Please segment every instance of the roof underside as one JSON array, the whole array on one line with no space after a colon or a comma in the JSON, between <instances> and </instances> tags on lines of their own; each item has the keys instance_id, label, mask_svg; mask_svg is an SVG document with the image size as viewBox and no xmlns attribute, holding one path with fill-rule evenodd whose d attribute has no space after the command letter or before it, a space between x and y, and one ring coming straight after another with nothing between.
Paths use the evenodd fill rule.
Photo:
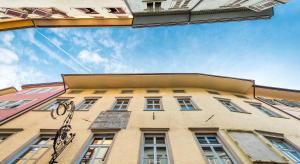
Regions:
<instances>
[{"instance_id":1,"label":"roof underside","mask_svg":"<svg viewBox=\"0 0 300 164\"><path fill-rule=\"evenodd\" d=\"M293 100L300 101L300 90L296 90L280 88L271 87L263 86L255 86L255 90L257 98L259 96L266 97L282 99Z\"/></svg>"},{"instance_id":2,"label":"roof underside","mask_svg":"<svg viewBox=\"0 0 300 164\"><path fill-rule=\"evenodd\" d=\"M95 0L85 0L84 3L80 0L19 0L2 0L0 6L0 30L30 27L63 27L70 26L74 27L81 26L131 26L138 27L160 25L178 24L201 23L214 22L259 19L269 18L273 16L273 7L280 4L287 2L287 0L199 0L103 0L99 1Z\"/></svg>"},{"instance_id":3,"label":"roof underside","mask_svg":"<svg viewBox=\"0 0 300 164\"><path fill-rule=\"evenodd\" d=\"M203 88L223 91L239 93L245 93L252 92L253 81L251 80L239 79L226 77L216 76L201 74L95 74L91 75L87 74L76 75L69 74L63 75L64 83L71 89L85 89L108 88Z\"/></svg>"}]
</instances>

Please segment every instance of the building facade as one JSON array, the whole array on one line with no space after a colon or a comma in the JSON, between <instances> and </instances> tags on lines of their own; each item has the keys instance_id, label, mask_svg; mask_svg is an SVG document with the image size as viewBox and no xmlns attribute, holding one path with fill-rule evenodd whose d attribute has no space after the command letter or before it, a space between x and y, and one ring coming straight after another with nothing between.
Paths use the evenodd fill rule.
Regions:
<instances>
[{"instance_id":1,"label":"building facade","mask_svg":"<svg viewBox=\"0 0 300 164\"><path fill-rule=\"evenodd\" d=\"M0 144L0 160L4 163L48 163L53 152L53 142L57 130L61 127L65 117L51 118L51 111L57 108L58 103L74 101L75 105L75 111L71 122L72 132L76 134L74 138L57 158L57 163L85 163L132 164L136 163L145 164L184 164L219 163L300 163L300 142L299 119L255 97L271 97L284 98L275 94L277 88L266 88L260 87L261 91L256 92L254 80L241 79L200 74L108 74L106 75L63 75L63 80L68 89L65 93L48 102L43 104L0 126L0 134L6 134ZM299 91L290 91L294 97L287 96L289 91L285 90L286 97L296 102L300 95ZM265 90L272 90L272 94Z\"/></svg>"},{"instance_id":2,"label":"building facade","mask_svg":"<svg viewBox=\"0 0 300 164\"><path fill-rule=\"evenodd\" d=\"M22 90L18 91L14 88L7 88L1 91L0 92L1 96L0 97L0 125L6 122L39 105L61 94L65 91L64 87L62 83L46 83L44 84L36 84L26 85L22 86Z\"/></svg>"},{"instance_id":3,"label":"building facade","mask_svg":"<svg viewBox=\"0 0 300 164\"><path fill-rule=\"evenodd\" d=\"M273 7L287 2L287 0L220 0L216 1L206 0L103 0L99 1L91 0L85 0L83 4L81 0L45 0L41 1L37 0L15 0L13 1L3 1L0 5L0 30L4 30L20 28L35 27L67 27L71 26L75 27L82 26L130 26L137 27L182 24L218 22L262 19L271 18L273 15Z\"/></svg>"}]
</instances>

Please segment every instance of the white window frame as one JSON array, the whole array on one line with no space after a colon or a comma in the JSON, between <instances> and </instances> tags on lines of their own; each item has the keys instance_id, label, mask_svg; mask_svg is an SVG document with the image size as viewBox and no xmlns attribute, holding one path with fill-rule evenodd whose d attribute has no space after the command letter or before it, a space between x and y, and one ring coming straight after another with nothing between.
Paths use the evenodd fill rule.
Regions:
<instances>
[{"instance_id":1,"label":"white window frame","mask_svg":"<svg viewBox=\"0 0 300 164\"><path fill-rule=\"evenodd\" d=\"M15 100L10 101L6 101L5 103L0 106L0 110L3 109L14 109L24 105L32 101L33 100L25 99L23 100L19 100L13 101ZM12 106L16 106L14 105L18 105L18 106L11 108ZM25 101L27 102L24 102Z\"/></svg>"},{"instance_id":2,"label":"white window frame","mask_svg":"<svg viewBox=\"0 0 300 164\"><path fill-rule=\"evenodd\" d=\"M144 131L142 134L141 146L140 159L140 164L143 164L144 162L144 149L146 146L149 147L153 147L154 159L153 164L160 164L156 161L157 159L157 155L156 151L157 147L165 147L166 149L167 158L168 164L172 164L170 149L170 145L168 141L168 139L167 132L161 131ZM145 144L145 140L146 136L151 136L155 137L153 141L153 144ZM165 144L156 144L156 137L164 137L165 141Z\"/></svg>"},{"instance_id":3,"label":"white window frame","mask_svg":"<svg viewBox=\"0 0 300 164\"><path fill-rule=\"evenodd\" d=\"M69 98L59 97L61 98L57 98L53 101L52 101L48 104L44 106L39 109L41 111L51 111L57 109L57 108L59 105L58 100L66 100L64 101L60 101L62 102L66 102L71 101L69 100L73 98Z\"/></svg>"},{"instance_id":4,"label":"white window frame","mask_svg":"<svg viewBox=\"0 0 300 164\"><path fill-rule=\"evenodd\" d=\"M191 96L175 96L177 103L178 104L181 111L193 111L200 110L198 106L193 102L195 101L193 101ZM179 99L184 101L184 103L183 101L185 107L186 107L188 106L186 102L184 100L186 100L190 101L190 103L193 107L193 109L182 109L180 102L179 104Z\"/></svg>"},{"instance_id":5,"label":"white window frame","mask_svg":"<svg viewBox=\"0 0 300 164\"><path fill-rule=\"evenodd\" d=\"M284 118L284 117L277 113L265 107L260 103L247 102L251 105L251 106L257 109L261 112L270 117L280 118Z\"/></svg>"},{"instance_id":6,"label":"white window frame","mask_svg":"<svg viewBox=\"0 0 300 164\"><path fill-rule=\"evenodd\" d=\"M55 136L53 135L41 135L38 137L29 144L19 152L17 154L13 156L13 158L9 160L8 164L12 164L16 162L17 160L22 159L22 158L25 154L26 152L32 148L36 148L40 149L43 148L47 148L47 149L40 157L35 160L35 162L36 162L42 158L49 150L51 150L53 144L47 145L43 144L45 145L37 145L37 143L40 139L44 138L48 138L48 141L55 138ZM38 152L38 151L34 153L27 159L26 159L27 161L32 159L31 158Z\"/></svg>"},{"instance_id":7,"label":"white window frame","mask_svg":"<svg viewBox=\"0 0 300 164\"><path fill-rule=\"evenodd\" d=\"M59 89L59 87L44 87L40 88L34 88L28 89L21 93L24 94L37 94L44 93L53 92Z\"/></svg>"},{"instance_id":8,"label":"white window frame","mask_svg":"<svg viewBox=\"0 0 300 164\"><path fill-rule=\"evenodd\" d=\"M88 111L99 99L99 97L86 97L86 99L85 97L83 101L82 101L75 107L75 111ZM86 102L87 100L92 100L94 101L90 101L87 105Z\"/></svg>"},{"instance_id":9,"label":"white window frame","mask_svg":"<svg viewBox=\"0 0 300 164\"><path fill-rule=\"evenodd\" d=\"M214 148L215 147L222 147L222 148L232 163L235 164L237 163L235 158L234 157L228 149L226 144L221 140L218 134L219 133L201 133L195 132L195 138L198 145L201 151L203 156L208 164L209 162L209 161L205 155L204 150L203 151L202 146L210 147L211 151L212 150L214 157L216 157L221 164L222 162L220 161L222 161L219 156L216 152ZM215 137L217 139L218 143L219 144L210 144L212 143L204 144L203 145L199 142L198 137L201 136L205 137L205 138L208 143L207 137Z\"/></svg>"},{"instance_id":10,"label":"white window frame","mask_svg":"<svg viewBox=\"0 0 300 164\"><path fill-rule=\"evenodd\" d=\"M219 102L231 112L243 113L250 114L252 114L248 112L243 109L234 103L233 104L232 100L228 99L215 97ZM230 104L230 106L229 106L223 102L229 102ZM237 110L232 110L232 108L236 109Z\"/></svg>"},{"instance_id":11,"label":"white window frame","mask_svg":"<svg viewBox=\"0 0 300 164\"><path fill-rule=\"evenodd\" d=\"M163 6L163 1L166 1L164 0L144 0L143 2L147 3L146 4L146 9L143 10L149 12L154 12L163 11L162 4ZM160 5L161 3L160 8L156 8L156 3L160 3ZM150 8L148 8L148 4L151 3L152 3L152 7Z\"/></svg>"},{"instance_id":12,"label":"white window frame","mask_svg":"<svg viewBox=\"0 0 300 164\"><path fill-rule=\"evenodd\" d=\"M114 102L111 108L112 111L127 111L130 103L131 99L130 97L116 97ZM125 100L123 99L127 100L128 98L128 104L127 104L125 109L122 109L122 107L124 104L124 103L123 101L119 108L116 109L115 107L117 104L118 100Z\"/></svg>"},{"instance_id":13,"label":"white window frame","mask_svg":"<svg viewBox=\"0 0 300 164\"><path fill-rule=\"evenodd\" d=\"M85 156L90 147L94 147L93 148L97 147L104 148L102 147L108 148L105 155L104 154L104 158L102 160L104 164L106 161L112 148L116 135L116 133L95 133L89 138L88 142L85 147L83 151L81 152L80 157L77 161L77 162L75 163L80 164L82 160ZM96 137L103 137L102 144L92 145L93 142ZM105 138L109 138L110 136L112 139L112 143L110 145L104 144ZM93 156L91 164L95 160L95 156L94 158ZM96 152L97 153L99 150ZM106 136L108 137L105 137Z\"/></svg>"},{"instance_id":14,"label":"white window frame","mask_svg":"<svg viewBox=\"0 0 300 164\"><path fill-rule=\"evenodd\" d=\"M145 97L145 102L144 111L163 111L163 108L162 97ZM159 107L161 108L157 109L153 108L148 108L148 106L147 108L148 104L148 100L153 100L153 103L151 104L148 105L150 105L152 105L154 108L157 104L154 103L154 102L155 100L159 100L159 105L158 103Z\"/></svg>"},{"instance_id":15,"label":"white window frame","mask_svg":"<svg viewBox=\"0 0 300 164\"><path fill-rule=\"evenodd\" d=\"M286 157L292 161L296 163L300 163L300 158L298 159L292 154L289 153L292 151L294 151L298 153L299 155L300 153L299 148L294 146L294 145L289 142L289 141L282 137L272 136L268 136L270 135L266 136L264 134L264 136L267 140L274 148L280 152L286 156L284 157ZM284 144L290 149L285 149L279 146L275 143L274 143L270 140L280 140Z\"/></svg>"}]
</instances>

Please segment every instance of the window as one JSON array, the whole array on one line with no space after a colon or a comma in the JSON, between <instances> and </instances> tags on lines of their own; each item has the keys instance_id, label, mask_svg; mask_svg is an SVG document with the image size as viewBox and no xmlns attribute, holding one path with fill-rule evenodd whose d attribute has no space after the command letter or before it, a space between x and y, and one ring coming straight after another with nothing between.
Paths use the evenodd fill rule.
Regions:
<instances>
[{"instance_id":1,"label":"window","mask_svg":"<svg viewBox=\"0 0 300 164\"><path fill-rule=\"evenodd\" d=\"M146 98L146 105L145 110L162 110L161 98Z\"/></svg>"},{"instance_id":2,"label":"window","mask_svg":"<svg viewBox=\"0 0 300 164\"><path fill-rule=\"evenodd\" d=\"M280 104L272 99L265 98L263 97L258 97L259 99L270 105L277 105Z\"/></svg>"},{"instance_id":3,"label":"window","mask_svg":"<svg viewBox=\"0 0 300 164\"><path fill-rule=\"evenodd\" d=\"M121 94L132 94L133 92L133 90L123 90L122 89Z\"/></svg>"},{"instance_id":4,"label":"window","mask_svg":"<svg viewBox=\"0 0 300 164\"><path fill-rule=\"evenodd\" d=\"M196 108L190 97L181 97L179 98L178 96L177 100L180 106L180 109L183 110L196 110Z\"/></svg>"},{"instance_id":5,"label":"window","mask_svg":"<svg viewBox=\"0 0 300 164\"><path fill-rule=\"evenodd\" d=\"M165 134L144 134L143 142L142 155L141 160L142 158L142 160L141 164L167 164L169 163L169 159L167 147Z\"/></svg>"},{"instance_id":6,"label":"window","mask_svg":"<svg viewBox=\"0 0 300 164\"><path fill-rule=\"evenodd\" d=\"M258 103L249 103L250 105L258 109L262 112L271 117L275 117L282 118L282 116L266 108L265 107Z\"/></svg>"},{"instance_id":7,"label":"window","mask_svg":"<svg viewBox=\"0 0 300 164\"><path fill-rule=\"evenodd\" d=\"M173 93L185 93L185 90L173 90Z\"/></svg>"},{"instance_id":8,"label":"window","mask_svg":"<svg viewBox=\"0 0 300 164\"><path fill-rule=\"evenodd\" d=\"M100 14L92 8L75 8L85 13L86 14Z\"/></svg>"},{"instance_id":9,"label":"window","mask_svg":"<svg viewBox=\"0 0 300 164\"><path fill-rule=\"evenodd\" d=\"M82 101L76 108L76 110L89 110L87 109L91 108L91 106L99 99L95 98L84 98L86 99Z\"/></svg>"},{"instance_id":10,"label":"window","mask_svg":"<svg viewBox=\"0 0 300 164\"><path fill-rule=\"evenodd\" d=\"M297 163L300 163L300 152L297 150L291 145L286 142L285 141L285 140L281 138L267 137L266 137L272 144L275 147L285 155L293 161Z\"/></svg>"},{"instance_id":11,"label":"window","mask_svg":"<svg viewBox=\"0 0 300 164\"><path fill-rule=\"evenodd\" d=\"M249 98L243 95L234 95L239 98L247 99Z\"/></svg>"},{"instance_id":12,"label":"window","mask_svg":"<svg viewBox=\"0 0 300 164\"><path fill-rule=\"evenodd\" d=\"M187 9L188 7L188 5L191 0L176 0L176 2L173 7L170 8L172 9Z\"/></svg>"},{"instance_id":13,"label":"window","mask_svg":"<svg viewBox=\"0 0 300 164\"><path fill-rule=\"evenodd\" d=\"M48 105L44 106L46 107L41 108L41 110L46 110L44 111L49 110L53 110L58 109L56 108L60 105L58 104L64 103L70 100L69 98L59 98L57 99Z\"/></svg>"},{"instance_id":14,"label":"window","mask_svg":"<svg viewBox=\"0 0 300 164\"><path fill-rule=\"evenodd\" d=\"M203 150L204 155L210 164L230 164L234 163L232 159L229 155L228 153L223 146L223 145L220 141L217 136L213 134L211 136L210 134L204 135L200 134L202 135L196 135L198 141L202 150Z\"/></svg>"},{"instance_id":15,"label":"window","mask_svg":"<svg viewBox=\"0 0 300 164\"><path fill-rule=\"evenodd\" d=\"M52 148L54 137L52 136L41 136L39 139L31 144L26 148L20 152L21 153L14 158L10 163L36 163L46 152Z\"/></svg>"},{"instance_id":16,"label":"window","mask_svg":"<svg viewBox=\"0 0 300 164\"><path fill-rule=\"evenodd\" d=\"M8 101L4 103L0 106L0 109L11 109L16 108L27 103L31 101L32 100L21 100L17 101Z\"/></svg>"},{"instance_id":17,"label":"window","mask_svg":"<svg viewBox=\"0 0 300 164\"><path fill-rule=\"evenodd\" d=\"M99 164L104 162L105 158L107 157L108 151L110 148L112 144L113 138L113 134L102 134L100 135L94 135L94 136L86 151L84 155L80 161L80 163L99 163Z\"/></svg>"},{"instance_id":18,"label":"window","mask_svg":"<svg viewBox=\"0 0 300 164\"><path fill-rule=\"evenodd\" d=\"M0 133L0 144L5 140L11 135L13 134L9 133Z\"/></svg>"},{"instance_id":19,"label":"window","mask_svg":"<svg viewBox=\"0 0 300 164\"><path fill-rule=\"evenodd\" d=\"M216 91L214 91L208 90L210 91L206 91L211 94L220 95L220 93Z\"/></svg>"},{"instance_id":20,"label":"window","mask_svg":"<svg viewBox=\"0 0 300 164\"><path fill-rule=\"evenodd\" d=\"M26 90L23 92L21 93L24 94L34 94L43 93L52 92L58 89L58 87L48 87L46 88L35 88Z\"/></svg>"},{"instance_id":21,"label":"window","mask_svg":"<svg viewBox=\"0 0 300 164\"><path fill-rule=\"evenodd\" d=\"M232 100L224 99L218 99L218 101L219 101L228 109L232 112L237 112L248 113L236 105L232 102L230 101Z\"/></svg>"},{"instance_id":22,"label":"window","mask_svg":"<svg viewBox=\"0 0 300 164\"><path fill-rule=\"evenodd\" d=\"M112 110L127 110L127 108L129 104L130 99L128 98L120 98L116 99L116 102L115 102Z\"/></svg>"},{"instance_id":23,"label":"window","mask_svg":"<svg viewBox=\"0 0 300 164\"><path fill-rule=\"evenodd\" d=\"M152 12L157 11L155 12L163 10L161 6L162 6L162 2L161 1L158 1L154 2L147 2L147 8L145 10L149 12Z\"/></svg>"},{"instance_id":24,"label":"window","mask_svg":"<svg viewBox=\"0 0 300 164\"><path fill-rule=\"evenodd\" d=\"M106 90L95 90L93 94L102 94L106 93Z\"/></svg>"},{"instance_id":25,"label":"window","mask_svg":"<svg viewBox=\"0 0 300 164\"><path fill-rule=\"evenodd\" d=\"M82 90L72 90L67 93L71 94L78 94L82 92Z\"/></svg>"},{"instance_id":26,"label":"window","mask_svg":"<svg viewBox=\"0 0 300 164\"><path fill-rule=\"evenodd\" d=\"M147 93L152 94L160 93L159 92L159 90L155 90L154 89L150 90L147 90Z\"/></svg>"},{"instance_id":27,"label":"window","mask_svg":"<svg viewBox=\"0 0 300 164\"><path fill-rule=\"evenodd\" d=\"M105 9L109 12L107 13L118 14L126 14L126 12L121 8L107 8Z\"/></svg>"},{"instance_id":28,"label":"window","mask_svg":"<svg viewBox=\"0 0 300 164\"><path fill-rule=\"evenodd\" d=\"M291 107L300 107L300 102L291 101L287 100L281 100L275 99L275 101L280 103L281 104Z\"/></svg>"}]
</instances>

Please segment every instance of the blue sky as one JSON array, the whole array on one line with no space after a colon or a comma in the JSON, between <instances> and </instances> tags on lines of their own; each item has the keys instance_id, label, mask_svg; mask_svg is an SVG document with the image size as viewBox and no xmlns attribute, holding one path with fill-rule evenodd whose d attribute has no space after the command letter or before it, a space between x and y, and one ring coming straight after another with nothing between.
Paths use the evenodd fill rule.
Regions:
<instances>
[{"instance_id":1,"label":"blue sky","mask_svg":"<svg viewBox=\"0 0 300 164\"><path fill-rule=\"evenodd\" d=\"M264 20L223 23L204 24L133 29L129 27L107 28L54 28L24 29L0 32L0 88L12 86L19 88L23 84L61 81L61 73L142 73L175 72L193 72L252 79L256 80L256 84L286 88L300 89L300 0L292 0L287 4L275 7L275 15L272 19Z\"/></svg>"}]
</instances>

